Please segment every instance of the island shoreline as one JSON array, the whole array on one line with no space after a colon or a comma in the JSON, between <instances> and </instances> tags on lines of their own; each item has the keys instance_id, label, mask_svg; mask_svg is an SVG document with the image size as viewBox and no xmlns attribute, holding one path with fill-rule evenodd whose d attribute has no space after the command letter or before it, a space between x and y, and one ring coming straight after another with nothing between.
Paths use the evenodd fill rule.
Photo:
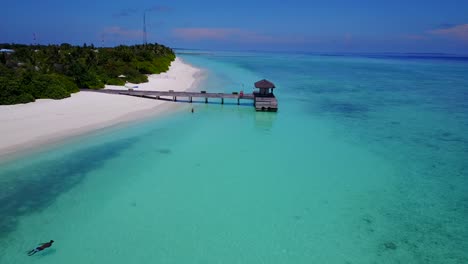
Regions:
<instances>
[{"instance_id":1,"label":"island shoreline","mask_svg":"<svg viewBox=\"0 0 468 264\"><path fill-rule=\"evenodd\" d=\"M135 122L139 122L149 119L160 118L187 109L188 105L165 101L119 95L105 94L82 91L74 94L69 98L58 100L42 99L32 103L17 105L0 106L0 122L2 126L0 130L1 137L0 142L0 162L3 163L26 155L44 150L64 143L75 138L92 134L103 130L124 127ZM152 89L159 90L192 91L198 90L206 75L204 70L189 64L177 57L167 72L150 75L147 83L135 84L142 90ZM102 103L112 105L107 108L89 103L85 105L86 100L96 103ZM99 116L90 121L85 116L94 113ZM83 106L83 113L71 108ZM121 89L129 89L124 86L116 87ZM60 121L67 121L64 125L60 125ZM116 86L107 86L105 87L115 89ZM44 129L37 129L38 124ZM55 114L54 111L62 111ZM68 106L64 103L70 102Z\"/></svg>"}]
</instances>

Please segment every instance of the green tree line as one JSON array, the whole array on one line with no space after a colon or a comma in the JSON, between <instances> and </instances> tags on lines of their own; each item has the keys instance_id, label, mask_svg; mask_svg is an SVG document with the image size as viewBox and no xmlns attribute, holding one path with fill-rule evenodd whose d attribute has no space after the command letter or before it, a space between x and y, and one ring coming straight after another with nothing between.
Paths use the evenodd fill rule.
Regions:
<instances>
[{"instance_id":1,"label":"green tree line","mask_svg":"<svg viewBox=\"0 0 468 264\"><path fill-rule=\"evenodd\" d=\"M151 44L128 46L123 45L111 48L97 48L92 45L74 46L65 43L60 45L38 45L0 44L0 49L9 49L15 52L0 52L0 104L14 104L32 102L36 99L42 99L46 98L59 99L69 97L71 93L77 92L81 88L101 89L105 84L116 85L123 85L127 82L136 83L148 82L147 74L155 74L167 71L171 63L176 58L173 50L163 45L157 44Z\"/></svg>"}]
</instances>

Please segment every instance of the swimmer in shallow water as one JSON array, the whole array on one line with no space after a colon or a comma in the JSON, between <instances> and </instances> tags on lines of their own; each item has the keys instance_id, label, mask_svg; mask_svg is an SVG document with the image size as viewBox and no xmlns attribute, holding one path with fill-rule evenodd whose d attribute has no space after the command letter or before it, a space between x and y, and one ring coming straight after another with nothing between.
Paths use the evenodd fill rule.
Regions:
<instances>
[{"instance_id":1,"label":"swimmer in shallow water","mask_svg":"<svg viewBox=\"0 0 468 264\"><path fill-rule=\"evenodd\" d=\"M51 247L53 242L55 241L51 240L50 241L45 243L41 243L39 246L32 250L31 249L28 253L28 256L31 256L38 252L39 252L47 248Z\"/></svg>"}]
</instances>

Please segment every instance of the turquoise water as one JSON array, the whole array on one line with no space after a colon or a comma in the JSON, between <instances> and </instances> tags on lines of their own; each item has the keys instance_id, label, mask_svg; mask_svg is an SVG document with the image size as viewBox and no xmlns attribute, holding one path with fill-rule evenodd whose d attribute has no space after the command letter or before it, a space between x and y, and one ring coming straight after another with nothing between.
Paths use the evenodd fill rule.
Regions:
<instances>
[{"instance_id":1,"label":"turquoise water","mask_svg":"<svg viewBox=\"0 0 468 264\"><path fill-rule=\"evenodd\" d=\"M422 58L377 56L325 56L301 54L213 53L201 55L180 55L188 62L208 70L208 76L201 89L212 91L250 91L251 83L266 77L276 84L280 111L276 113L257 113L248 104L237 106L234 101L224 105L195 103L195 114L185 109L170 116L101 131L0 165L0 263L316 263L468 263L468 161L468 61L461 59ZM51 239L56 241L52 248L29 258L25 253L39 243Z\"/></svg>"}]
</instances>

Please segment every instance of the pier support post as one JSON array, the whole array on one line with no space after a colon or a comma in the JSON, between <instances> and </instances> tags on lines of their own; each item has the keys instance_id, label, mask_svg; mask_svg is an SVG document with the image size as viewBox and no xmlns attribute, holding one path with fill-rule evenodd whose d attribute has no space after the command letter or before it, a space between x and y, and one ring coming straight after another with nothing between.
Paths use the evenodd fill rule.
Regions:
<instances>
[{"instance_id":1,"label":"pier support post","mask_svg":"<svg viewBox=\"0 0 468 264\"><path fill-rule=\"evenodd\" d=\"M208 99L209 98L205 97L205 103L208 103Z\"/></svg>"},{"instance_id":2,"label":"pier support post","mask_svg":"<svg viewBox=\"0 0 468 264\"><path fill-rule=\"evenodd\" d=\"M221 104L224 104L224 98L222 96L221 100Z\"/></svg>"},{"instance_id":3,"label":"pier support post","mask_svg":"<svg viewBox=\"0 0 468 264\"><path fill-rule=\"evenodd\" d=\"M173 98L173 101L176 101L177 99L175 95Z\"/></svg>"},{"instance_id":4,"label":"pier support post","mask_svg":"<svg viewBox=\"0 0 468 264\"><path fill-rule=\"evenodd\" d=\"M237 101L237 105L240 105L240 98L238 96Z\"/></svg>"},{"instance_id":5,"label":"pier support post","mask_svg":"<svg viewBox=\"0 0 468 264\"><path fill-rule=\"evenodd\" d=\"M192 101L192 97L189 97L189 102L192 103L193 99Z\"/></svg>"}]
</instances>

